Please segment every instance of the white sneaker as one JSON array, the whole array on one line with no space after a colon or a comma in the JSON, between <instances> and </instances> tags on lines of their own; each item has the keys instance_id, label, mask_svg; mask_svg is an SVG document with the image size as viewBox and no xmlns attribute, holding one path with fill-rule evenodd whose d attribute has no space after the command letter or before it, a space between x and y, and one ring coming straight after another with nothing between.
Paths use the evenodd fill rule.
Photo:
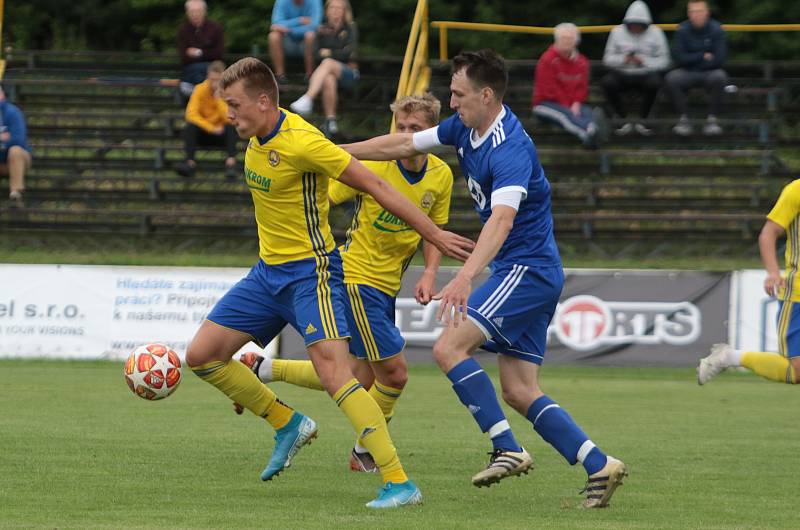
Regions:
<instances>
[{"instance_id":1,"label":"white sneaker","mask_svg":"<svg viewBox=\"0 0 800 530\"><path fill-rule=\"evenodd\" d=\"M716 117L709 115L707 120L703 127L703 134L709 136L716 136L722 134L723 131Z\"/></svg>"},{"instance_id":2,"label":"white sneaker","mask_svg":"<svg viewBox=\"0 0 800 530\"><path fill-rule=\"evenodd\" d=\"M632 133L634 129L634 124L630 122L626 122L621 126L614 131L615 135L620 136L626 136Z\"/></svg>"},{"instance_id":3,"label":"white sneaker","mask_svg":"<svg viewBox=\"0 0 800 530\"><path fill-rule=\"evenodd\" d=\"M639 135L648 137L653 135L653 130L645 125L645 124L640 122L634 124L634 129Z\"/></svg>"},{"instance_id":4,"label":"white sneaker","mask_svg":"<svg viewBox=\"0 0 800 530\"><path fill-rule=\"evenodd\" d=\"M303 95L295 101L290 104L290 109L294 112L303 116L307 116L312 112L313 106L313 101L309 96Z\"/></svg>"},{"instance_id":5,"label":"white sneaker","mask_svg":"<svg viewBox=\"0 0 800 530\"><path fill-rule=\"evenodd\" d=\"M687 116L681 116L678 122L673 128L673 132L680 136L690 136L693 132L693 127Z\"/></svg>"},{"instance_id":6,"label":"white sneaker","mask_svg":"<svg viewBox=\"0 0 800 530\"><path fill-rule=\"evenodd\" d=\"M733 349L730 345L723 343L719 343L712 346L710 355L701 360L697 369L697 379L699 385L703 385L708 382L724 370L731 366L729 360L731 354Z\"/></svg>"}]
</instances>

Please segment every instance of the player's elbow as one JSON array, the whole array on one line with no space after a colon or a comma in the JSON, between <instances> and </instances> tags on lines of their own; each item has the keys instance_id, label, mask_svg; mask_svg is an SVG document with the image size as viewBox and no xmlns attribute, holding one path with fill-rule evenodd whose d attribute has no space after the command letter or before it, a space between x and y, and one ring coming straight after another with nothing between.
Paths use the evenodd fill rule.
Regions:
<instances>
[{"instance_id":1,"label":"player's elbow","mask_svg":"<svg viewBox=\"0 0 800 530\"><path fill-rule=\"evenodd\" d=\"M781 236L783 232L783 228L775 222L768 220L764 225L761 230L759 236L759 243L762 244L768 243L767 244L773 243Z\"/></svg>"}]
</instances>

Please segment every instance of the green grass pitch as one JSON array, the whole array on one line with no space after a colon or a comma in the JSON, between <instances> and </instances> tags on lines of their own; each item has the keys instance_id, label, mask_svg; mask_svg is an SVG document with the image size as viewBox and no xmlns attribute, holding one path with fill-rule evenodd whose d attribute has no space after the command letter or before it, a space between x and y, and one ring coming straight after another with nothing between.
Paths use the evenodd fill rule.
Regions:
<instances>
[{"instance_id":1,"label":"green grass pitch","mask_svg":"<svg viewBox=\"0 0 800 530\"><path fill-rule=\"evenodd\" d=\"M0 528L272 528L279 529L422 528L428 530L458 528L662 529L797 528L794 504L797 482L797 388L769 383L749 374L725 373L706 387L697 387L692 370L543 367L543 388L566 408L599 446L626 462L631 473L607 510L584 511L577 508L585 476L580 466L570 467L532 431L527 421L509 411L509 418L518 438L534 456L535 469L530 475L509 479L486 490L471 487L470 476L485 464L490 445L434 366L414 366L391 428L404 465L423 491L424 506L376 512L364 508L380 487L378 476L349 472L346 461L354 435L343 416L324 394L279 383L272 386L283 400L318 420L321 437L299 453L293 466L272 482L263 483L257 478L272 448L272 431L266 423L249 415L238 417L225 397L187 371L177 393L162 402L147 402L132 395L122 379L122 362L0 361Z\"/></svg>"}]
</instances>

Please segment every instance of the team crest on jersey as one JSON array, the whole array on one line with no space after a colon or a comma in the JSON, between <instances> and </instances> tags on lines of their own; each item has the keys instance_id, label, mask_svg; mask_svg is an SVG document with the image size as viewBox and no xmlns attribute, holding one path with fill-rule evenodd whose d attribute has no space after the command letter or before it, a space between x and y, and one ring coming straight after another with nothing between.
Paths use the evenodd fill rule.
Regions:
<instances>
[{"instance_id":1,"label":"team crest on jersey","mask_svg":"<svg viewBox=\"0 0 800 530\"><path fill-rule=\"evenodd\" d=\"M268 154L268 159L270 166L275 167L280 163L280 156L277 151L274 150L270 150Z\"/></svg>"},{"instance_id":2,"label":"team crest on jersey","mask_svg":"<svg viewBox=\"0 0 800 530\"><path fill-rule=\"evenodd\" d=\"M426 210L430 209L433 203L433 196L431 192L430 191L426 191L423 195L421 201L421 207Z\"/></svg>"}]
</instances>

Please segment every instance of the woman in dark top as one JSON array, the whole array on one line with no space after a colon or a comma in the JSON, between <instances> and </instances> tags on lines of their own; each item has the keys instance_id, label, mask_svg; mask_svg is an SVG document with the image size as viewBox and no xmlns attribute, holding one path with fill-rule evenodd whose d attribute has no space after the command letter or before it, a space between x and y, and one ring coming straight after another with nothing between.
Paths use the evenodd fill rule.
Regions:
<instances>
[{"instance_id":1,"label":"woman in dark top","mask_svg":"<svg viewBox=\"0 0 800 530\"><path fill-rule=\"evenodd\" d=\"M315 42L316 58L320 63L311 76L308 89L305 94L289 105L292 111L305 116L311 113L314 99L322 92L323 109L326 117L323 131L329 136L338 134L338 125L336 121L337 91L339 87L349 88L355 85L359 78L359 74L356 61L356 52L358 35L351 8L348 0L327 0L325 7L325 20L318 28Z\"/></svg>"}]
</instances>

